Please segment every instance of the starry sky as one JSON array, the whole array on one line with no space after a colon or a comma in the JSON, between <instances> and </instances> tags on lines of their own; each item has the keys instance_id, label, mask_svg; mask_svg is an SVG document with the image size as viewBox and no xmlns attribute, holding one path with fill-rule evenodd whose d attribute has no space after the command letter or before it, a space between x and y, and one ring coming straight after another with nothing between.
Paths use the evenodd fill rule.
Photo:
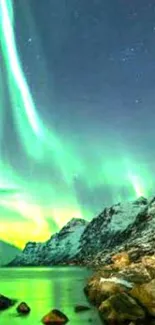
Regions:
<instances>
[{"instance_id":1,"label":"starry sky","mask_svg":"<svg viewBox=\"0 0 155 325\"><path fill-rule=\"evenodd\" d=\"M21 247L28 241L43 241L47 239L73 217L81 217L89 220L103 210L104 207L121 201L133 199L142 195L147 197L154 194L155 152L155 127L155 2L151 0L68 0L0 0L0 218L1 222L0 238Z\"/></svg>"}]
</instances>

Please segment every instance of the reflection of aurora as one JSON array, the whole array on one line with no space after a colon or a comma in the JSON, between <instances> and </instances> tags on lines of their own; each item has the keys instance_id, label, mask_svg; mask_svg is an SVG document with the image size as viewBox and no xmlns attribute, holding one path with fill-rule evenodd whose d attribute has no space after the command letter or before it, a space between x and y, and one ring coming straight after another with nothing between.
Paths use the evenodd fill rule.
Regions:
<instances>
[{"instance_id":1,"label":"reflection of aurora","mask_svg":"<svg viewBox=\"0 0 155 325\"><path fill-rule=\"evenodd\" d=\"M87 279L91 273L89 270L74 268L71 269L58 267L59 268L42 268L12 269L10 278L10 270L5 270L5 275L3 270L0 275L3 280L1 283L2 289L5 295L21 301L26 301L30 306L32 311L27 319L25 317L25 324L35 324L39 323L43 316L47 314L52 309L58 309L63 311L68 317L73 324L77 324L82 320L85 325L89 324L88 313L84 313L80 316L74 312L74 308L80 300L80 304L86 304L86 298L83 293L83 288ZM2 322L7 325L10 323L10 313L1 313ZM96 325L101 323L97 321L97 312L96 314L93 309L89 311L89 315ZM14 317L14 324L19 325L21 324L21 317ZM16 307L13 307L12 312L16 316Z\"/></svg>"},{"instance_id":2,"label":"reflection of aurora","mask_svg":"<svg viewBox=\"0 0 155 325\"><path fill-rule=\"evenodd\" d=\"M1 200L1 206L5 211L3 221L3 226L0 230L0 237L3 239L21 246L28 240L44 240L50 236L52 231L56 230L62 226L72 217L84 217L89 218L98 210L102 208L101 201L97 209L97 203L93 210L92 202L83 203L78 191L82 186L87 193L97 193L97 189L110 188L112 202L141 195L147 195L152 187L152 183L148 181L149 178L144 167L133 163L134 159L125 154L125 159L121 152L122 148L113 149L113 157L110 151L111 146L106 144L96 147L92 142L91 152L88 159L84 157L80 153L80 149L77 143L74 144L55 132L53 128L46 125L39 116L25 77L21 64L17 50L14 29L14 13L13 2L10 0L0 0L0 43L3 57L3 61L10 99L14 123L20 144L29 166L33 166L33 170L39 168L41 177L33 175L31 179L25 177L23 173L17 171L9 160L1 154L0 174L2 187L8 187L19 188L21 192L5 197L3 196ZM3 75L1 70L0 81L1 98L0 115L0 141L2 142L3 134L2 134L5 111L5 93L3 87ZM44 178L44 171L50 171L51 168L51 173ZM122 195L122 188L127 187L126 193ZM57 177L52 180L53 169ZM49 219L53 219L53 225L49 224ZM96 150L100 153L96 158ZM147 180L144 185L142 179ZM106 156L106 161L102 158Z\"/></svg>"}]
</instances>

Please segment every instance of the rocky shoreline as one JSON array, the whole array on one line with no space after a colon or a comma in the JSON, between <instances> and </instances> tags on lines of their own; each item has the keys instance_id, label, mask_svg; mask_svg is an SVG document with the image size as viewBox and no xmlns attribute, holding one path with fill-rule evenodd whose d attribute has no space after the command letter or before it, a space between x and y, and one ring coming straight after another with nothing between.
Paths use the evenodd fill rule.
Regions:
<instances>
[{"instance_id":1,"label":"rocky shoreline","mask_svg":"<svg viewBox=\"0 0 155 325\"><path fill-rule=\"evenodd\" d=\"M96 270L93 276L89 280L84 290L85 293L88 299L99 311L100 317L104 324L116 325L120 324L125 325L155 325L155 255L150 256L144 255L138 262L133 262L128 253L122 252L113 256L109 265L103 266Z\"/></svg>"}]
</instances>

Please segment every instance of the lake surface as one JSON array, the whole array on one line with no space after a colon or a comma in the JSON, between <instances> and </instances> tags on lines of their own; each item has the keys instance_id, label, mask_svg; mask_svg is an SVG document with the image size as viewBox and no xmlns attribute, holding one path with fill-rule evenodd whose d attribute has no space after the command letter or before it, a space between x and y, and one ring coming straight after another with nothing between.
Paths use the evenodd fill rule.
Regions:
<instances>
[{"instance_id":1,"label":"lake surface","mask_svg":"<svg viewBox=\"0 0 155 325\"><path fill-rule=\"evenodd\" d=\"M74 306L80 304L89 305L83 292L84 287L88 277L91 275L91 271L83 268L71 267L56 267L52 268L0 268L0 293L12 298L18 299L18 302L25 301L31 308L31 313L27 316L19 316L16 311L16 306L12 307L7 310L0 313L0 323L4 325L35 325L42 324L41 321L42 317L52 309L59 309L67 315L70 321L67 324L77 325L81 324L85 325L90 324L101 325L101 322L95 309L91 305L91 310L79 313L74 313Z\"/></svg>"}]
</instances>

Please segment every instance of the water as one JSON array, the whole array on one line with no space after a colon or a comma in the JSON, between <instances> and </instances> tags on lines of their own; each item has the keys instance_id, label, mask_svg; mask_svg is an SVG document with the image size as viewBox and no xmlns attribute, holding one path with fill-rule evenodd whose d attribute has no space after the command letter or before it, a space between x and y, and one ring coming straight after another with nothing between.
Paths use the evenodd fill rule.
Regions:
<instances>
[{"instance_id":1,"label":"water","mask_svg":"<svg viewBox=\"0 0 155 325\"><path fill-rule=\"evenodd\" d=\"M84 287L88 277L91 275L91 271L83 268L76 268L72 267L68 268L64 267L56 267L52 268L7 268L0 269L0 293L9 297L17 299L19 302L24 301L31 307L31 313L27 316L18 316L16 310L16 306L14 306L5 311L0 312L0 323L4 325L36 325L41 324L41 318L53 308L59 309L67 315L70 320L68 324L77 325L85 324L83 325L91 324L100 325L101 323L96 310L91 305L91 310L76 314L74 311L74 306L79 304L88 305L88 303L83 292L83 287Z\"/></svg>"}]
</instances>

